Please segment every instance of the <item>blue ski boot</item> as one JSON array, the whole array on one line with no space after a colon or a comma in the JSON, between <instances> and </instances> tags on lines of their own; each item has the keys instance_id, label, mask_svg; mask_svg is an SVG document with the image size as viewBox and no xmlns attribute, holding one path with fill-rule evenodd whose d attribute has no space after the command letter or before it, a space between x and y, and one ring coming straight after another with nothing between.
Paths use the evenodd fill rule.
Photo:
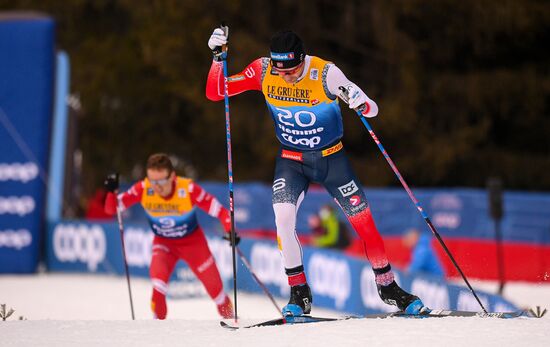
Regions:
<instances>
[{"instance_id":1,"label":"blue ski boot","mask_svg":"<svg viewBox=\"0 0 550 347\"><path fill-rule=\"evenodd\" d=\"M395 281L386 286L377 285L378 292L381 299L387 304L396 306L403 312L409 314L426 314L430 311L417 296L408 293L399 287Z\"/></svg>"},{"instance_id":2,"label":"blue ski boot","mask_svg":"<svg viewBox=\"0 0 550 347\"><path fill-rule=\"evenodd\" d=\"M282 313L285 317L290 316L300 316L305 314L309 314L311 310L312 297L310 288L308 284L293 286L291 288L290 299L287 305L282 308Z\"/></svg>"}]
</instances>

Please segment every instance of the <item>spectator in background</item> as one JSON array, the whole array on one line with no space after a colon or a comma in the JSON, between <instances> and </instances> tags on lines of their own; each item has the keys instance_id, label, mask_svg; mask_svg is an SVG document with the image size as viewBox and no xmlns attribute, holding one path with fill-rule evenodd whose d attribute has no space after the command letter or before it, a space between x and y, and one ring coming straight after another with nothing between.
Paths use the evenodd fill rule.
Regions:
<instances>
[{"instance_id":1,"label":"spectator in background","mask_svg":"<svg viewBox=\"0 0 550 347\"><path fill-rule=\"evenodd\" d=\"M86 219L91 220L112 220L113 216L109 214L104 211L104 202L106 198L107 192L103 187L97 189L92 197L88 201L85 216Z\"/></svg>"},{"instance_id":2,"label":"spectator in background","mask_svg":"<svg viewBox=\"0 0 550 347\"><path fill-rule=\"evenodd\" d=\"M317 215L311 215L308 220L308 224L312 230L313 237L312 238L312 245L317 247L341 249L345 249L350 243L349 236L345 224L339 220L336 210L329 205L322 206Z\"/></svg>"},{"instance_id":3,"label":"spectator in background","mask_svg":"<svg viewBox=\"0 0 550 347\"><path fill-rule=\"evenodd\" d=\"M432 238L430 234L422 232L415 228L411 228L406 231L403 238L403 243L407 248L411 249L411 261L407 269L411 273L420 272L438 276L444 276L443 268L431 244Z\"/></svg>"}]
</instances>

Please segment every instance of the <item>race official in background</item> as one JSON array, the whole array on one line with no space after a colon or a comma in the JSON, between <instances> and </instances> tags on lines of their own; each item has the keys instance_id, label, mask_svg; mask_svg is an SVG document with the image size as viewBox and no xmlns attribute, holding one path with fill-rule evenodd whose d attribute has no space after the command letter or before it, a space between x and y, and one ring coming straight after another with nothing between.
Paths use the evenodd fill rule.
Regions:
<instances>
[{"instance_id":1,"label":"race official in background","mask_svg":"<svg viewBox=\"0 0 550 347\"><path fill-rule=\"evenodd\" d=\"M337 212L329 205L325 205L320 208L318 213L309 217L308 220L308 224L312 232L311 244L316 247L323 248L330 248L342 250L349 246L350 241L346 224L339 220Z\"/></svg>"},{"instance_id":2,"label":"race official in background","mask_svg":"<svg viewBox=\"0 0 550 347\"><path fill-rule=\"evenodd\" d=\"M411 228L406 231L403 237L403 243L405 247L411 250L411 260L407 268L408 273L421 273L433 275L441 277L445 275L443 267L432 246L432 235L426 232L421 232L415 228Z\"/></svg>"}]
</instances>

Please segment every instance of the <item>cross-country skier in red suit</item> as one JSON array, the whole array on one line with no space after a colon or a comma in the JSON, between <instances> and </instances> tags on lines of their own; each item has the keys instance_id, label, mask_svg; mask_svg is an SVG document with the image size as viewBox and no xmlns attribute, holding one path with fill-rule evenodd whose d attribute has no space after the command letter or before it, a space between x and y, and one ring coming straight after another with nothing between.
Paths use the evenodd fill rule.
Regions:
<instances>
[{"instance_id":1,"label":"cross-country skier in red suit","mask_svg":"<svg viewBox=\"0 0 550 347\"><path fill-rule=\"evenodd\" d=\"M114 174L108 176L104 184L108 192L105 205L105 211L112 215L116 213L117 204L121 211L139 202L145 211L154 235L150 273L153 286L151 305L155 318L164 320L167 315L166 295L169 279L178 260L184 260L204 286L208 294L216 304L219 314L224 318L233 318L233 304L224 291L222 281L214 258L209 249L204 233L197 220L195 207L197 206L205 211L211 216L219 219L226 232L224 238L230 241L230 215L217 199L204 190L199 185L188 178L177 176L172 163L166 154L159 153L149 156L147 163L147 177L136 183L127 191L116 195L118 188L118 175ZM241 240L237 236L236 243Z\"/></svg>"},{"instance_id":2,"label":"cross-country skier in red suit","mask_svg":"<svg viewBox=\"0 0 550 347\"><path fill-rule=\"evenodd\" d=\"M270 57L257 58L241 72L228 77L228 93L230 97L250 90L262 92L274 123L276 135L281 144L276 163L272 200L277 231L278 242L291 291L289 303L283 308L283 315L298 315L310 313L312 298L304 270L301 247L295 231L297 212L311 181L323 185L341 207L354 229L365 243L366 254L373 268L379 295L385 303L397 306L402 311L415 314L427 309L418 297L408 293L397 285L386 255L383 241L376 227L361 184L353 172L342 145L343 128L338 96L342 86L348 91L350 109L361 108L364 117L375 117L378 112L377 105L334 64L318 57L306 55L300 38L293 31L282 31L273 36L270 47ZM208 99L216 101L224 99L223 53L221 48L227 45L227 34L220 28L214 30L207 44L213 50L214 58L207 79L206 94Z\"/></svg>"}]
</instances>

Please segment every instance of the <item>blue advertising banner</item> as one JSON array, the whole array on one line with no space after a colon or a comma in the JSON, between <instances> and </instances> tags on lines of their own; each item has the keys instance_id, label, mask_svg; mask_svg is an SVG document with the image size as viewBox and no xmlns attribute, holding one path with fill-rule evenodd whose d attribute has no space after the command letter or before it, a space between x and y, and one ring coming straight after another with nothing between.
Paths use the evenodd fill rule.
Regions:
<instances>
[{"instance_id":1,"label":"blue advertising banner","mask_svg":"<svg viewBox=\"0 0 550 347\"><path fill-rule=\"evenodd\" d=\"M465 238L481 240L494 240L494 226L488 212L488 199L486 191L479 189L432 189L420 188L413 191L440 235L446 238ZM536 193L504 192L503 196L504 204L504 217L502 221L503 241L514 242L525 242L542 245L550 245L550 194ZM365 192L378 228L382 236L399 236L412 227L429 232L424 220L404 190L395 188L376 189L366 188ZM265 184L255 183L234 184L235 212L237 230L275 230L274 216L271 204L271 187ZM329 194L322 188L311 187L301 205L299 210L296 228L301 235L310 233L307 221L309 215L317 213L324 204L336 206ZM202 186L227 206L228 195L226 184L218 183L200 182ZM212 226L218 222L201 214L199 218L201 225ZM340 219L346 221L345 215L341 214ZM136 212L135 218L140 218Z\"/></svg>"},{"instance_id":2,"label":"blue advertising banner","mask_svg":"<svg viewBox=\"0 0 550 347\"><path fill-rule=\"evenodd\" d=\"M313 295L313 304L317 306L357 315L379 312L396 311L395 307L384 304L378 296L372 269L366 261L355 259L334 251L303 247L304 266ZM53 271L83 272L124 274L120 237L117 224L112 223L65 222L51 223L48 228L47 249L48 268ZM420 275L412 276L395 270L396 279L401 286L421 297L426 305L435 309L454 309L480 311L478 303L467 288L446 283L443 278ZM239 246L257 276L273 295L286 299L289 297L289 289L280 254L275 242L257 241L243 239ZM125 225L125 238L126 252L130 273L134 276L147 277L151 253L152 234L146 225L132 225ZM184 296L201 295L202 286L180 261L169 285L169 292L176 296ZM231 289L232 269L232 253L228 243L219 237L207 239L228 292ZM499 296L480 291L476 292L487 310L494 311L512 311L518 309L515 305ZM250 292L263 292L239 258L237 269L238 289ZM183 286L181 281L187 281Z\"/></svg>"},{"instance_id":3,"label":"blue advertising banner","mask_svg":"<svg viewBox=\"0 0 550 347\"><path fill-rule=\"evenodd\" d=\"M374 279L374 274L368 262L350 257L336 251L326 250L309 247L303 247L304 267L313 296L314 305L356 315L360 315L372 313L396 311L397 309L382 302L378 295ZM419 296L427 306L436 309L451 309L481 311L480 306L467 288L447 283L444 278L428 276L419 274L413 276L394 270L397 282L405 289ZM285 298L289 298L289 289L280 254L274 242L249 242L243 239L241 249L248 259L257 276L269 289L273 294ZM476 291L485 308L490 311L510 311L518 309L515 305L499 296L480 291ZM261 288L256 284L253 278L244 267L239 266L238 283L241 289L254 292L260 292Z\"/></svg>"},{"instance_id":4,"label":"blue advertising banner","mask_svg":"<svg viewBox=\"0 0 550 347\"><path fill-rule=\"evenodd\" d=\"M55 55L54 46L54 22L51 18L34 14L7 14L0 15L0 174L0 273L23 273L34 272L37 266L43 225L43 206L45 198L45 180L44 171L47 166L52 109Z\"/></svg>"},{"instance_id":5,"label":"blue advertising banner","mask_svg":"<svg viewBox=\"0 0 550 347\"><path fill-rule=\"evenodd\" d=\"M69 222L62 222L48 223L46 253L47 266L50 271L102 273L106 274L125 275L121 239L118 224L110 223L90 223L83 221L73 221ZM149 265L151 261L153 234L147 224L124 223L124 240L127 260L130 276L149 278ZM182 262L178 262L172 275L168 294L172 297L188 297L206 295L202 285L187 266ZM220 239L209 239L209 245L215 257L222 278L230 278L232 274L232 261L231 250L227 245L227 241Z\"/></svg>"},{"instance_id":6,"label":"blue advertising banner","mask_svg":"<svg viewBox=\"0 0 550 347\"><path fill-rule=\"evenodd\" d=\"M547 281L550 276L550 193L503 192L504 216L500 223L503 243L502 260L497 264L495 240L495 224L489 215L487 191L480 189L434 189L418 188L414 192L430 219L462 269L471 278L495 280L501 265L504 270L504 280ZM403 242L403 235L413 227L431 237L430 229L404 190L396 188L375 189L366 187L365 191L378 230L385 240L387 254L394 265L399 269L409 264L410 251ZM235 217L236 230L244 237L264 239L275 239L276 232L275 219L271 202L271 185L259 183L240 183L234 185ZM301 205L297 217L296 230L306 245L312 233L308 221L310 216L318 213L323 205L329 204L340 213L339 219L347 224L346 218L323 187L312 185ZM219 201L228 206L227 184L200 181L202 187L217 197ZM448 277L459 277L458 273L441 246L432 238L433 247ZM353 239L345 253L364 256L363 248L356 234L348 223L346 233ZM205 231L220 227L218 222L199 209L198 218ZM127 212L127 220L145 222L144 212L139 207ZM522 259L531 265L527 267L516 260Z\"/></svg>"}]
</instances>

